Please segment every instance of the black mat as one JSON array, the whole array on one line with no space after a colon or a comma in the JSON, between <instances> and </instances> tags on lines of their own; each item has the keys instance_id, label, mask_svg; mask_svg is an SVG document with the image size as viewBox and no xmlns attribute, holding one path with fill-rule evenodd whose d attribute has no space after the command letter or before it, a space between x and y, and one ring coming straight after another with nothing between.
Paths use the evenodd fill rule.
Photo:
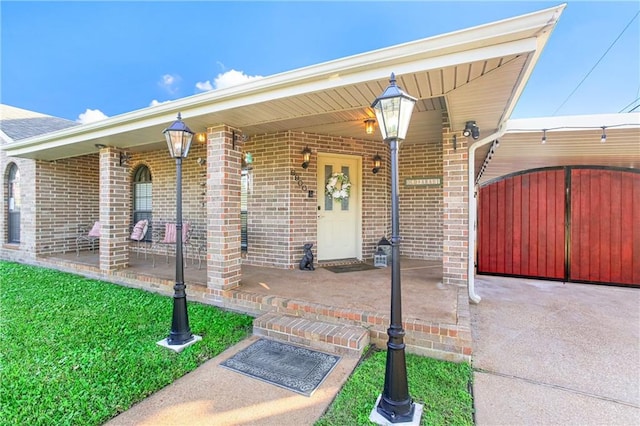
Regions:
<instances>
[{"instance_id":1,"label":"black mat","mask_svg":"<svg viewBox=\"0 0 640 426\"><path fill-rule=\"evenodd\" d=\"M341 357L266 339L260 339L246 348L220 364L222 366L246 375L301 394L309 397L324 380L340 359Z\"/></svg>"},{"instance_id":2,"label":"black mat","mask_svg":"<svg viewBox=\"0 0 640 426\"><path fill-rule=\"evenodd\" d=\"M353 263L355 264L336 265L323 267L331 272L338 273L351 272L364 271L373 269L377 269L372 265L368 263Z\"/></svg>"}]
</instances>

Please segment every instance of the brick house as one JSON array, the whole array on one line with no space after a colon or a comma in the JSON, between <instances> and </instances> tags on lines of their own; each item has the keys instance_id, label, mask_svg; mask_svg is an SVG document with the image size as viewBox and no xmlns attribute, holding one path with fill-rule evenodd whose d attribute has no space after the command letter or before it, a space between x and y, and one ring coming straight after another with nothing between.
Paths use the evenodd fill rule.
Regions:
<instances>
[{"instance_id":1,"label":"brick house","mask_svg":"<svg viewBox=\"0 0 640 426\"><path fill-rule=\"evenodd\" d=\"M274 75L233 87L200 94L83 125L68 122L3 106L0 160L2 204L0 258L32 263L56 253L75 253L78 226L100 221L99 276L111 280L130 263L130 226L139 218L148 217L154 229L175 218L175 164L168 154L162 132L181 112L184 122L198 134L183 165L183 221L191 223L195 245L187 256L202 255L206 270L205 300L212 304L248 311L247 302L234 299L232 291L240 285L243 265L286 269L296 269L305 243L313 242L317 261L372 258L379 239L390 234L390 199L389 153L378 132L366 134L364 121L374 116L370 105L386 86L393 71L402 89L417 99L408 134L400 149L400 208L403 257L442 262L443 285L458 286L473 299L475 295L467 282L473 271L473 237L469 231L477 160L488 153L488 143L503 129L565 5L530 14ZM353 185L349 202L333 203L323 195L327 177L337 170L348 174ZM474 121L480 131L478 139L462 135L467 122ZM22 127L38 120L50 122L33 134ZM461 329L469 346L468 324L447 333L455 338ZM312 152L308 167L302 168L302 151L307 148ZM383 158L379 173L372 173L374 156ZM470 156L473 143L482 146Z\"/></svg>"}]
</instances>

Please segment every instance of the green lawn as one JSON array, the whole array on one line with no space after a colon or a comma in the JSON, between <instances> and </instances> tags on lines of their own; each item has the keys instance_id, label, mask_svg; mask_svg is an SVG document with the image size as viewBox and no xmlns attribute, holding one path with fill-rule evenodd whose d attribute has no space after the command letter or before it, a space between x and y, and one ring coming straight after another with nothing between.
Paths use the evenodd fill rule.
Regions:
<instances>
[{"instance_id":1,"label":"green lawn","mask_svg":"<svg viewBox=\"0 0 640 426\"><path fill-rule=\"evenodd\" d=\"M252 318L194 302L188 304L191 331L203 337L201 342L184 350L180 355L155 344L168 335L171 320L172 298L47 269L0 261L0 423L10 425L99 425L177 379L251 333ZM472 371L468 363L456 364L406 354L410 393L416 402L424 404L423 425L473 425L471 396L468 391ZM383 387L386 351L371 353L356 369L317 426L367 425L369 414Z\"/></svg>"},{"instance_id":2,"label":"green lawn","mask_svg":"<svg viewBox=\"0 0 640 426\"><path fill-rule=\"evenodd\" d=\"M414 355L406 354L409 393L416 403L423 404L424 408L421 425L473 425L473 402L468 389L473 371L468 363L457 364ZM324 416L314 426L372 425L368 418L378 396L383 391L386 359L386 351L376 351L358 366Z\"/></svg>"},{"instance_id":3,"label":"green lawn","mask_svg":"<svg viewBox=\"0 0 640 426\"><path fill-rule=\"evenodd\" d=\"M203 337L203 341L186 349L180 355L156 345L157 341L168 336L171 324L172 299L148 292L50 270L0 261L0 423L22 425L64 425L68 424L99 425L213 357L251 333L252 317L226 312L211 306L190 302L188 306L191 331Z\"/></svg>"}]
</instances>

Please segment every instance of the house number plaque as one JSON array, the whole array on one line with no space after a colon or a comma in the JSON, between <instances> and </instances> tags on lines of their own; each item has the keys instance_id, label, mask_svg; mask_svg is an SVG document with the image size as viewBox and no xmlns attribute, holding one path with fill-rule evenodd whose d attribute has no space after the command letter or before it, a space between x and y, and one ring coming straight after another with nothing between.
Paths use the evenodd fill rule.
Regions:
<instances>
[{"instance_id":1,"label":"house number plaque","mask_svg":"<svg viewBox=\"0 0 640 426\"><path fill-rule=\"evenodd\" d=\"M405 179L405 186L438 186L442 184L442 177L417 177L415 178L409 178Z\"/></svg>"},{"instance_id":2,"label":"house number plaque","mask_svg":"<svg viewBox=\"0 0 640 426\"><path fill-rule=\"evenodd\" d=\"M294 169L291 169L291 170L290 174L293 176L295 181L297 181L297 185L299 186L302 191L307 192L307 187L303 180L301 178Z\"/></svg>"}]
</instances>

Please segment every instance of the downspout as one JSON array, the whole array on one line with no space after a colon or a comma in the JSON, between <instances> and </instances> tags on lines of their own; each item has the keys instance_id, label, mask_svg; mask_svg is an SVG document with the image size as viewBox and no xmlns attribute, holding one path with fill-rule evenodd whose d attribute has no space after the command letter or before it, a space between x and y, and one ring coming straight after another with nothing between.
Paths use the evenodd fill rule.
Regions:
<instances>
[{"instance_id":1,"label":"downspout","mask_svg":"<svg viewBox=\"0 0 640 426\"><path fill-rule=\"evenodd\" d=\"M503 136L506 131L506 126L502 125L498 131L488 136L469 146L468 159L468 192L469 207L468 226L468 295L471 302L477 304L481 301L481 297L475 292L475 252L476 234L477 200L475 196L475 190L476 186L475 179L475 152L477 148L486 145Z\"/></svg>"}]
</instances>

